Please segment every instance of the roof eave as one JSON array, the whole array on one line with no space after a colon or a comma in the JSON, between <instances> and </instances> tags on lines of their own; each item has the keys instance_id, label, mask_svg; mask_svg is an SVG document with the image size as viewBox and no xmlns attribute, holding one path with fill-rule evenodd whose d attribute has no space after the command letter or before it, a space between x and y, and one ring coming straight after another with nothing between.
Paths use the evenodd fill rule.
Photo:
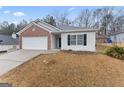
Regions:
<instances>
[{"instance_id":1,"label":"roof eave","mask_svg":"<svg viewBox=\"0 0 124 93\"><path fill-rule=\"evenodd\" d=\"M42 21L40 24L43 23L44 24L57 30L61 30L60 29L47 23Z\"/></svg>"},{"instance_id":2,"label":"roof eave","mask_svg":"<svg viewBox=\"0 0 124 93\"><path fill-rule=\"evenodd\" d=\"M20 35L22 32L34 24L33 20L31 23L30 23L21 30L15 34L17 34Z\"/></svg>"},{"instance_id":3,"label":"roof eave","mask_svg":"<svg viewBox=\"0 0 124 93\"><path fill-rule=\"evenodd\" d=\"M94 32L99 31L99 29L77 29L73 30L62 30L64 31L68 31L66 32L71 31L81 31L84 32L82 31L87 32L89 31Z\"/></svg>"},{"instance_id":4,"label":"roof eave","mask_svg":"<svg viewBox=\"0 0 124 93\"><path fill-rule=\"evenodd\" d=\"M96 32L100 30L98 29L86 29L88 30L82 29L79 29L75 30L65 30L55 31L51 33L63 33L76 32Z\"/></svg>"}]
</instances>

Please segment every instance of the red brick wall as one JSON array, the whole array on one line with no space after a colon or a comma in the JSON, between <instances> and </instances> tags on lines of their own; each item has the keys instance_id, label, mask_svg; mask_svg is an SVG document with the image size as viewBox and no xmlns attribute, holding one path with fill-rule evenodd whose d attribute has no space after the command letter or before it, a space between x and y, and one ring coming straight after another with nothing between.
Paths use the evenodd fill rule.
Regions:
<instances>
[{"instance_id":1,"label":"red brick wall","mask_svg":"<svg viewBox=\"0 0 124 93\"><path fill-rule=\"evenodd\" d=\"M51 49L51 36L49 32L39 27L32 25L34 26L32 26L23 32L21 34L19 40L20 40L19 43L21 49L22 47L22 37L34 37L47 36L48 38L48 49ZM33 29L35 26L35 31L32 31L32 27Z\"/></svg>"}]
</instances>

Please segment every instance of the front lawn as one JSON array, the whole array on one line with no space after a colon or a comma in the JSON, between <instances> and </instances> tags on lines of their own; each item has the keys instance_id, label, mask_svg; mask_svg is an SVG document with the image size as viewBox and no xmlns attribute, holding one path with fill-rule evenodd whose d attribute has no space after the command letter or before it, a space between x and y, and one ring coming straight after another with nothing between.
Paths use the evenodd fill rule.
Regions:
<instances>
[{"instance_id":1,"label":"front lawn","mask_svg":"<svg viewBox=\"0 0 124 93\"><path fill-rule=\"evenodd\" d=\"M41 55L35 58L16 68L6 74L1 77L0 78L0 79L13 84L13 86L36 86L34 87L41 86L78 86L76 87L83 86L124 86L124 61L123 61L113 58L107 56L102 54L88 53L82 53L84 54L79 53L63 52L56 53L58 54Z\"/></svg>"}]
</instances>

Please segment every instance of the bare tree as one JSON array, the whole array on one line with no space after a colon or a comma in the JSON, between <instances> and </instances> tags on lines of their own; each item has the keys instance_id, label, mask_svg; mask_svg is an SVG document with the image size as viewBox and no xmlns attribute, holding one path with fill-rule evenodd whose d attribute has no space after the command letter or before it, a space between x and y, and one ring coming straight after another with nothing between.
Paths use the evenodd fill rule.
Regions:
<instances>
[{"instance_id":1,"label":"bare tree","mask_svg":"<svg viewBox=\"0 0 124 93\"><path fill-rule=\"evenodd\" d=\"M112 22L113 20L113 16L114 18L113 13L114 7L105 7L102 9L102 13L103 17L102 15L101 26L103 27L102 31L103 29L103 34L106 35L109 33L110 33L111 29Z\"/></svg>"},{"instance_id":2,"label":"bare tree","mask_svg":"<svg viewBox=\"0 0 124 93\"><path fill-rule=\"evenodd\" d=\"M71 23L68 17L69 13L67 12L65 12L61 13L57 11L53 13L54 18L55 18L57 26L58 25L67 25L71 24Z\"/></svg>"},{"instance_id":3,"label":"bare tree","mask_svg":"<svg viewBox=\"0 0 124 93\"><path fill-rule=\"evenodd\" d=\"M101 8L96 9L92 10L86 9L81 10L77 16L77 17L72 20L69 19L69 15L68 12L65 12L61 13L57 11L54 14L55 19L57 24L60 25L68 25L77 26L85 28L96 28L101 29L103 35L107 35L111 33L113 33L119 31L123 31L124 29L124 12L123 8L119 9L118 9L115 7L103 7Z\"/></svg>"},{"instance_id":4,"label":"bare tree","mask_svg":"<svg viewBox=\"0 0 124 93\"><path fill-rule=\"evenodd\" d=\"M102 14L102 9L99 8L99 9L94 10L93 13L93 28L100 28L101 24Z\"/></svg>"},{"instance_id":5,"label":"bare tree","mask_svg":"<svg viewBox=\"0 0 124 93\"><path fill-rule=\"evenodd\" d=\"M86 10L81 10L77 18L76 19L78 26L85 28L90 28L92 24L92 14L93 12L88 9L84 9Z\"/></svg>"}]
</instances>

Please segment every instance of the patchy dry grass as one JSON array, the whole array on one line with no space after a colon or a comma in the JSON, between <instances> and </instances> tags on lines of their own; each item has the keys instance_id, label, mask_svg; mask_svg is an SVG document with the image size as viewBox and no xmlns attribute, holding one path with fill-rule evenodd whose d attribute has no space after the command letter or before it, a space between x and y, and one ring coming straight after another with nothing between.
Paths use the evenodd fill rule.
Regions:
<instances>
[{"instance_id":1,"label":"patchy dry grass","mask_svg":"<svg viewBox=\"0 0 124 93\"><path fill-rule=\"evenodd\" d=\"M96 49L97 53L104 53L106 49L110 48L111 47L113 46L111 45L112 46L107 45L103 44L98 44L96 45L97 51Z\"/></svg>"},{"instance_id":2,"label":"patchy dry grass","mask_svg":"<svg viewBox=\"0 0 124 93\"><path fill-rule=\"evenodd\" d=\"M47 86L66 86L64 87L71 86L78 86L76 87L87 86L124 86L124 63L123 61L112 58L105 55L99 54L82 54L74 53L60 52L56 54L45 55L41 55L20 66L14 69L1 77L0 78L1 79L8 82L13 84L13 86L29 86L33 87Z\"/></svg>"}]
</instances>

